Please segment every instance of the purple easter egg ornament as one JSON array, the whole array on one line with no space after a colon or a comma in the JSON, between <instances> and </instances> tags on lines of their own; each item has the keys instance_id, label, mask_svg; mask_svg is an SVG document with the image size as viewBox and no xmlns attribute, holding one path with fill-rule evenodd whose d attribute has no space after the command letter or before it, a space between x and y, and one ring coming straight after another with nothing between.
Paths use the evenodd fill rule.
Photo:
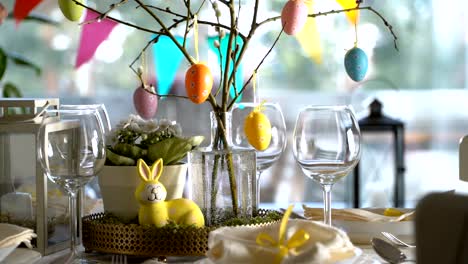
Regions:
<instances>
[{"instance_id":1,"label":"purple easter egg ornament","mask_svg":"<svg viewBox=\"0 0 468 264\"><path fill-rule=\"evenodd\" d=\"M157 111L158 103L158 96L154 94L151 93L142 87L138 87L135 91L133 96L133 100L135 108L137 112L142 118L146 119L150 119L154 117Z\"/></svg>"}]
</instances>

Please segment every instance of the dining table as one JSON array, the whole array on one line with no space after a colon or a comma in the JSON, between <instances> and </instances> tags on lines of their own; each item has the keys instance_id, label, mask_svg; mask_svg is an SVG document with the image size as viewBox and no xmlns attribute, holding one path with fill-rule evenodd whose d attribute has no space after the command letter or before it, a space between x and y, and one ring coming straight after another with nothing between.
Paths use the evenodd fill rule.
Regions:
<instances>
[{"instance_id":1,"label":"dining table","mask_svg":"<svg viewBox=\"0 0 468 264\"><path fill-rule=\"evenodd\" d=\"M69 252L69 250L63 250L43 257L37 252L31 249L23 248L18 248L4 260L1 264L47 264L54 263ZM147 264L170 263L184 264L189 263L208 264L210 263L206 257L167 257L166 262L160 261L156 258L145 258L130 256L126 257L128 264ZM339 262L336 264L373 264L388 263L379 257L370 244L354 244L358 248L359 255L351 259ZM92 253L88 254L84 254L87 259L93 260L98 264L123 264L125 263L116 262L117 255L97 253ZM409 259L415 259L416 251L414 248L399 248L405 253Z\"/></svg>"},{"instance_id":2,"label":"dining table","mask_svg":"<svg viewBox=\"0 0 468 264\"><path fill-rule=\"evenodd\" d=\"M83 253L86 259L92 260L96 263L111 264L137 264L174 263L186 263L209 264L213 263L207 257L203 256L171 257L167 257L166 262L161 261L156 258L148 258L129 255L125 257L106 253L92 252L94 253ZM358 228L360 233L363 230L369 231L365 238L357 237L352 232L346 232L346 226L338 227L347 233L356 248L356 256L343 261L338 262L337 264L371 264L386 263L374 250L371 245L371 237L376 236L383 238L379 233L365 229L371 229L375 224L368 222L361 222L362 226ZM40 264L59 263L59 260L69 253L69 249L62 250L49 255L43 256L35 250L22 247L18 247L1 264ZM416 250L413 248L399 248L407 255L408 259L416 259ZM291 219L296 218L300 218L304 216L305 211L296 206L296 210L294 210ZM403 239L409 242L414 242L414 228L409 228L407 236ZM278 210L278 205L264 204L261 206L271 210ZM306 204L302 205L317 208L318 204ZM117 258L121 260L125 258L127 262L116 262ZM337 208L344 208L344 205L338 205ZM84 252L84 249L81 245L80 252ZM355 230L356 226L350 226ZM387 232L392 230L383 230Z\"/></svg>"}]
</instances>

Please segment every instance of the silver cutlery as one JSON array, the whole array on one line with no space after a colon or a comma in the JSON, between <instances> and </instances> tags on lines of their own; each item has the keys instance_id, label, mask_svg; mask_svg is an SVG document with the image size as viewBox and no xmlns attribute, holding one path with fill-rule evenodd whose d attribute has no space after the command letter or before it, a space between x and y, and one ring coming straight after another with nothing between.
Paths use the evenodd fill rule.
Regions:
<instances>
[{"instance_id":1,"label":"silver cutlery","mask_svg":"<svg viewBox=\"0 0 468 264\"><path fill-rule=\"evenodd\" d=\"M400 239L391 233L385 232L381 232L382 235L392 243L398 246L406 247L411 248L415 248L416 246L405 242Z\"/></svg>"},{"instance_id":2,"label":"silver cutlery","mask_svg":"<svg viewBox=\"0 0 468 264\"><path fill-rule=\"evenodd\" d=\"M127 256L125 255L112 255L111 263L114 264L127 264Z\"/></svg>"},{"instance_id":3,"label":"silver cutlery","mask_svg":"<svg viewBox=\"0 0 468 264\"><path fill-rule=\"evenodd\" d=\"M383 259L388 262L393 264L397 264L407 262L415 262L416 264L416 260L414 260L408 259L406 255L400 250L399 249L388 242L379 238L372 238L371 243L372 241L372 246L375 252Z\"/></svg>"}]
</instances>

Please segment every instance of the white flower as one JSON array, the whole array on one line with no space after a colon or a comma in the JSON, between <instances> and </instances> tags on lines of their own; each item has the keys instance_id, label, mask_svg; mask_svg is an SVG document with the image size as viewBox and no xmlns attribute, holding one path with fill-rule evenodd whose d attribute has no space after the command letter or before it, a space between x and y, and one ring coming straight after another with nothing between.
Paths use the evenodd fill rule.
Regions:
<instances>
[{"instance_id":1,"label":"white flower","mask_svg":"<svg viewBox=\"0 0 468 264\"><path fill-rule=\"evenodd\" d=\"M181 136L182 134L182 130L181 126L177 123L175 124L173 124L172 128L173 128L175 136Z\"/></svg>"},{"instance_id":2,"label":"white flower","mask_svg":"<svg viewBox=\"0 0 468 264\"><path fill-rule=\"evenodd\" d=\"M150 133L154 131L158 130L159 126L157 120L148 120L144 125L142 128L145 132Z\"/></svg>"},{"instance_id":3,"label":"white flower","mask_svg":"<svg viewBox=\"0 0 468 264\"><path fill-rule=\"evenodd\" d=\"M130 123L129 122L128 129L130 129L132 131L139 133L142 133L143 131L143 130L138 123L134 122Z\"/></svg>"},{"instance_id":4,"label":"white flower","mask_svg":"<svg viewBox=\"0 0 468 264\"><path fill-rule=\"evenodd\" d=\"M165 128L171 125L172 125L172 121L171 121L167 119L161 119L160 122L160 126L163 128Z\"/></svg>"}]
</instances>

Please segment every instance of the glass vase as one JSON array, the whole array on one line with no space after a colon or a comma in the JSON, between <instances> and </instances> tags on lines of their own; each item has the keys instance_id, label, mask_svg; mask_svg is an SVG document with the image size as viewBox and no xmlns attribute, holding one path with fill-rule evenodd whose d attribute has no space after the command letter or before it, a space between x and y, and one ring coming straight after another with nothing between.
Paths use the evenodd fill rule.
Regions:
<instances>
[{"instance_id":1,"label":"glass vase","mask_svg":"<svg viewBox=\"0 0 468 264\"><path fill-rule=\"evenodd\" d=\"M189 153L188 157L189 165L189 186L191 186L190 198L201 207L205 217L206 226L222 225L226 220L234 218L251 218L254 214L254 209L257 208L255 196L257 187L256 184L256 155L254 150L238 148L233 147L231 143L231 113L227 112L211 112L211 143L208 147L195 150Z\"/></svg>"}]
</instances>

